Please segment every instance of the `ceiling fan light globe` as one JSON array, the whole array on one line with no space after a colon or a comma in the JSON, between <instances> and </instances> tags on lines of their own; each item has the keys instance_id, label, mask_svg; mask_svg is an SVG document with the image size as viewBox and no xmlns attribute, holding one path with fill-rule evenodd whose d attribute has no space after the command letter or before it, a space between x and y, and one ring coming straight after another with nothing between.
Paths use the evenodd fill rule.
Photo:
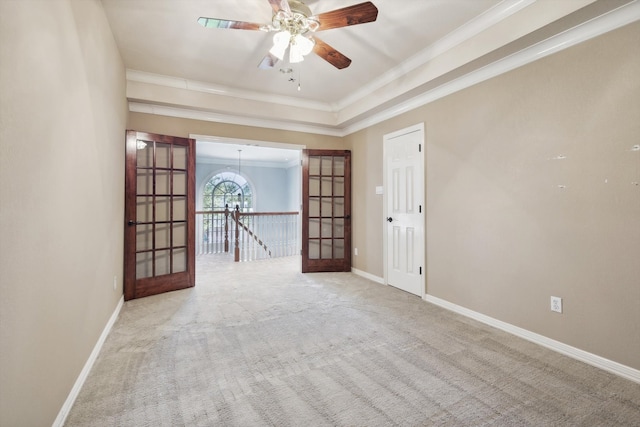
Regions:
<instances>
[{"instance_id":1,"label":"ceiling fan light globe","mask_svg":"<svg viewBox=\"0 0 640 427\"><path fill-rule=\"evenodd\" d=\"M269 51L270 55L271 54L280 60L284 60L283 59L285 55L286 47L280 47L276 45L274 45Z\"/></svg>"},{"instance_id":2,"label":"ceiling fan light globe","mask_svg":"<svg viewBox=\"0 0 640 427\"><path fill-rule=\"evenodd\" d=\"M280 60L283 60L286 50L289 44L291 39L291 34L287 31L282 31L275 34L273 38L274 45L269 52Z\"/></svg>"},{"instance_id":3,"label":"ceiling fan light globe","mask_svg":"<svg viewBox=\"0 0 640 427\"><path fill-rule=\"evenodd\" d=\"M313 40L302 35L298 34L294 38L292 42L292 47L295 46L302 56L309 54L312 51L315 44Z\"/></svg>"},{"instance_id":4,"label":"ceiling fan light globe","mask_svg":"<svg viewBox=\"0 0 640 427\"><path fill-rule=\"evenodd\" d=\"M304 56L301 51L298 45L294 44L292 44L290 48L289 55L289 62L292 63L298 63L303 61L304 60Z\"/></svg>"},{"instance_id":5,"label":"ceiling fan light globe","mask_svg":"<svg viewBox=\"0 0 640 427\"><path fill-rule=\"evenodd\" d=\"M286 31L281 31L276 33L273 38L274 46L283 47L287 48L286 47L290 42L291 38L291 34L288 31L284 30Z\"/></svg>"}]
</instances>

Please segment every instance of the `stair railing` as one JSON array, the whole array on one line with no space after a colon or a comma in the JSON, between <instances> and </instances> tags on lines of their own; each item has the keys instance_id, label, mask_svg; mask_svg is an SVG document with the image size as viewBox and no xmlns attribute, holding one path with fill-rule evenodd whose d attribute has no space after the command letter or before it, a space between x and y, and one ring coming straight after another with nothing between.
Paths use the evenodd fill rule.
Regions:
<instances>
[{"instance_id":1,"label":"stair railing","mask_svg":"<svg viewBox=\"0 0 640 427\"><path fill-rule=\"evenodd\" d=\"M234 252L234 262L247 261L266 258L296 255L300 253L299 230L300 225L298 212L241 212L238 205L231 211L227 205L224 211L197 211L197 254L222 253Z\"/></svg>"}]
</instances>

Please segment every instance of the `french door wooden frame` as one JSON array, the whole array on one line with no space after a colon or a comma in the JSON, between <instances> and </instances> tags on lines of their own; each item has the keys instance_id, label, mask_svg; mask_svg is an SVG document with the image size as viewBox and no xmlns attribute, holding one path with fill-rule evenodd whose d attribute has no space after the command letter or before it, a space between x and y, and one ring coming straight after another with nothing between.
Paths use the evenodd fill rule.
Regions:
<instances>
[{"instance_id":1,"label":"french door wooden frame","mask_svg":"<svg viewBox=\"0 0 640 427\"><path fill-rule=\"evenodd\" d=\"M302 188L303 192L302 227L302 272L351 271L351 153L347 150L303 150L303 173Z\"/></svg>"},{"instance_id":2,"label":"french door wooden frame","mask_svg":"<svg viewBox=\"0 0 640 427\"><path fill-rule=\"evenodd\" d=\"M133 131L126 132L124 247L124 298L128 300L195 286L195 140Z\"/></svg>"}]
</instances>

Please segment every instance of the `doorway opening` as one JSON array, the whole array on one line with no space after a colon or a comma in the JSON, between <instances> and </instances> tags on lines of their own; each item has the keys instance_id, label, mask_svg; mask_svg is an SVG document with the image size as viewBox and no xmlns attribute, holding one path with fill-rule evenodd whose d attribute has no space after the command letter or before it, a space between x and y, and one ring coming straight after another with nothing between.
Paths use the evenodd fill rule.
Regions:
<instances>
[{"instance_id":1,"label":"doorway opening","mask_svg":"<svg viewBox=\"0 0 640 427\"><path fill-rule=\"evenodd\" d=\"M299 255L301 246L301 159L304 146L300 145L199 135L191 135L196 141L196 253L200 255L211 254L228 255L231 261L245 261L286 256Z\"/></svg>"}]
</instances>

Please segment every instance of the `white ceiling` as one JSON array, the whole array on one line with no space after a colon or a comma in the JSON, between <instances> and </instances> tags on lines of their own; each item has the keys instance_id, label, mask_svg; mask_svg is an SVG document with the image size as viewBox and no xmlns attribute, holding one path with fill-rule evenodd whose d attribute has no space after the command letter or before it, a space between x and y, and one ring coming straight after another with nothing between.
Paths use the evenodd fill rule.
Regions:
<instances>
[{"instance_id":1,"label":"white ceiling","mask_svg":"<svg viewBox=\"0 0 640 427\"><path fill-rule=\"evenodd\" d=\"M316 35L352 60L350 67L339 70L312 53L289 74L280 73L280 68L290 68L289 64L279 64L272 70L259 69L258 65L272 45L272 34L259 31L204 28L196 22L201 16L266 24L271 21L272 9L268 0L101 0L127 71L127 94L130 111L210 121L338 136L344 136L460 89L545 56L640 18L640 0L372 0L379 12L375 22L323 31ZM307 0L307 4L315 14L358 4L363 0ZM229 157L238 149L231 146ZM248 157L251 150L242 153Z\"/></svg>"},{"instance_id":2,"label":"white ceiling","mask_svg":"<svg viewBox=\"0 0 640 427\"><path fill-rule=\"evenodd\" d=\"M102 0L126 68L182 78L248 91L295 97L301 99L326 103L335 103L402 63L412 56L497 4L501 0L373 0L379 11L377 22L329 30L318 33L322 40L352 59L352 65L340 71L312 53L301 63L293 66L295 79L301 78L302 91L297 91L297 82L293 84L278 69L291 66L281 63L270 71L256 68L272 45L273 34L248 30L204 28L197 23L197 18L202 16L267 24L271 22L272 8L267 0ZM361 3L361 0L312 0L305 2L315 14Z\"/></svg>"}]
</instances>

